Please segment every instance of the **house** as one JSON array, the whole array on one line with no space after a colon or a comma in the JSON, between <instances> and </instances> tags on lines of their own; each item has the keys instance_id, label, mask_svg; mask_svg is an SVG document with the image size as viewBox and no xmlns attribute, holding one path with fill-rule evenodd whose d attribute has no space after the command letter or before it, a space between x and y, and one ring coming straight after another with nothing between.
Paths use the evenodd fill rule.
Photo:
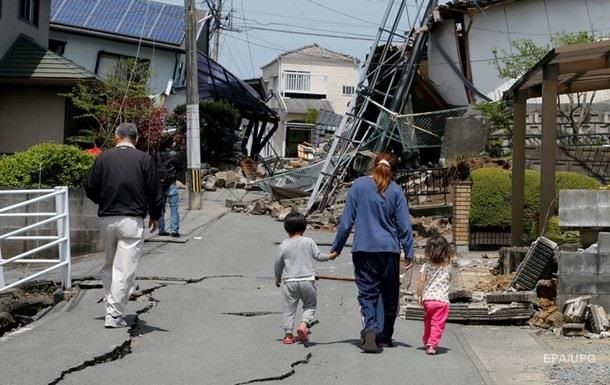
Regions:
<instances>
[{"instance_id":1,"label":"house","mask_svg":"<svg viewBox=\"0 0 610 385\"><path fill-rule=\"evenodd\" d=\"M116 70L119 62L135 58L149 65L151 76L149 87L152 94L157 95L166 94L165 105L170 112L177 104L186 103L185 88L184 7L155 1L139 0L51 0L49 48L58 54L73 61L103 79ZM201 23L199 30L202 43L208 42ZM175 89L183 90L176 94Z\"/></svg>"},{"instance_id":2,"label":"house","mask_svg":"<svg viewBox=\"0 0 610 385\"><path fill-rule=\"evenodd\" d=\"M466 105L480 98L473 90L465 85L465 80L471 83L476 90L494 100L500 99L504 90L508 89L511 82L499 77L493 53L495 48L501 57L504 52L510 54L514 51L513 42L518 39L530 39L540 45L550 44L551 37L559 33L585 31L598 35L607 33L607 16L610 12L610 1L537 0L453 0L439 6L433 17L427 58L426 75L449 105Z\"/></svg>"},{"instance_id":3,"label":"house","mask_svg":"<svg viewBox=\"0 0 610 385\"><path fill-rule=\"evenodd\" d=\"M12 0L0 2L0 153L11 153L24 150L35 144L47 141L63 143L68 122L72 120L69 110L69 102L60 94L68 91L79 81L95 80L95 75L77 64L48 50L51 0Z\"/></svg>"},{"instance_id":4,"label":"house","mask_svg":"<svg viewBox=\"0 0 610 385\"><path fill-rule=\"evenodd\" d=\"M272 94L269 104L279 115L281 119L279 127L272 140L273 148L282 156L297 156L297 145L303 142L310 142L312 138L314 125L307 119L307 115L311 114L311 110L322 111L329 111L339 114L345 114L348 103L354 93L358 78L359 60L350 56L333 51L314 44L283 53L269 63L261 67L265 86Z\"/></svg>"}]
</instances>

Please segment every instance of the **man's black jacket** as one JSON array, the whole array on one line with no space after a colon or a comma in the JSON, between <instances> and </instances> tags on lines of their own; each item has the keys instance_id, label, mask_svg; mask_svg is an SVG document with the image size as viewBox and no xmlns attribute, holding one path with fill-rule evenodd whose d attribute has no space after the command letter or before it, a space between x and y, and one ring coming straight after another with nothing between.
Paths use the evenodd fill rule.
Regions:
<instances>
[{"instance_id":1,"label":"man's black jacket","mask_svg":"<svg viewBox=\"0 0 610 385\"><path fill-rule=\"evenodd\" d=\"M95 203L99 205L98 216L133 216L145 218L149 211L152 220L158 220L161 214L163 197L159 180L153 159L146 153L126 145L120 145L102 153L97 157L92 169L84 185L87 196Z\"/></svg>"}]
</instances>

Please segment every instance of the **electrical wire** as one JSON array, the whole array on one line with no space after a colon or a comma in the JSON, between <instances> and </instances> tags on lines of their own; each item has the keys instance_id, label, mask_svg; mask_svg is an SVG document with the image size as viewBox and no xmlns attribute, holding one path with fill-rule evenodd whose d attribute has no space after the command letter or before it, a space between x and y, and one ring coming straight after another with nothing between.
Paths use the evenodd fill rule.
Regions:
<instances>
[{"instance_id":1,"label":"electrical wire","mask_svg":"<svg viewBox=\"0 0 610 385\"><path fill-rule=\"evenodd\" d=\"M375 26L378 27L378 24L369 21L365 19L360 18L338 10L324 5L317 2L318 1L310 0L305 0L308 2L318 6L319 7L344 16L349 18L367 23Z\"/></svg>"},{"instance_id":2,"label":"electrical wire","mask_svg":"<svg viewBox=\"0 0 610 385\"><path fill-rule=\"evenodd\" d=\"M252 55L252 51L250 42L249 40L248 29L246 29L245 32L248 48L250 63L251 64L252 76L255 77L256 75L254 63ZM246 16L245 9L244 5L243 0L240 0L241 4L242 12L245 19Z\"/></svg>"}]
</instances>

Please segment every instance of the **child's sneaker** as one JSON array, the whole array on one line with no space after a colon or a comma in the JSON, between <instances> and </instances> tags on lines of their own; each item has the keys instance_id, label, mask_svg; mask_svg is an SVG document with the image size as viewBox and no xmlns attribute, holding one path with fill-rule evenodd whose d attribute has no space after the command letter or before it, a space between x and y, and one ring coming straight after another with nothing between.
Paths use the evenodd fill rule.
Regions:
<instances>
[{"instance_id":1,"label":"child's sneaker","mask_svg":"<svg viewBox=\"0 0 610 385\"><path fill-rule=\"evenodd\" d=\"M300 341L304 342L308 342L309 338L308 336L309 332L309 330L306 323L302 322L297 328L297 334L299 338Z\"/></svg>"},{"instance_id":2,"label":"child's sneaker","mask_svg":"<svg viewBox=\"0 0 610 385\"><path fill-rule=\"evenodd\" d=\"M426 354L433 355L437 354L436 353L436 349L433 346L429 345L428 345L426 349Z\"/></svg>"},{"instance_id":3,"label":"child's sneaker","mask_svg":"<svg viewBox=\"0 0 610 385\"><path fill-rule=\"evenodd\" d=\"M283 340L283 343L288 345L289 344L294 344L296 342L295 337L291 334L286 334Z\"/></svg>"}]
</instances>

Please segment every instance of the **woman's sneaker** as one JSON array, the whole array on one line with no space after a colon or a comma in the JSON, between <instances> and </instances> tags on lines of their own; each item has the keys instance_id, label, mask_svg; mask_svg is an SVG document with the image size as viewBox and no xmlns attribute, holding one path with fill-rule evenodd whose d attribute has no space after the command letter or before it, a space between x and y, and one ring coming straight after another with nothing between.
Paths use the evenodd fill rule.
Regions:
<instances>
[{"instance_id":1,"label":"woman's sneaker","mask_svg":"<svg viewBox=\"0 0 610 385\"><path fill-rule=\"evenodd\" d=\"M106 328L124 328L129 326L126 320L121 316L113 317L113 316L108 314L107 316L106 314L104 326Z\"/></svg>"}]
</instances>

